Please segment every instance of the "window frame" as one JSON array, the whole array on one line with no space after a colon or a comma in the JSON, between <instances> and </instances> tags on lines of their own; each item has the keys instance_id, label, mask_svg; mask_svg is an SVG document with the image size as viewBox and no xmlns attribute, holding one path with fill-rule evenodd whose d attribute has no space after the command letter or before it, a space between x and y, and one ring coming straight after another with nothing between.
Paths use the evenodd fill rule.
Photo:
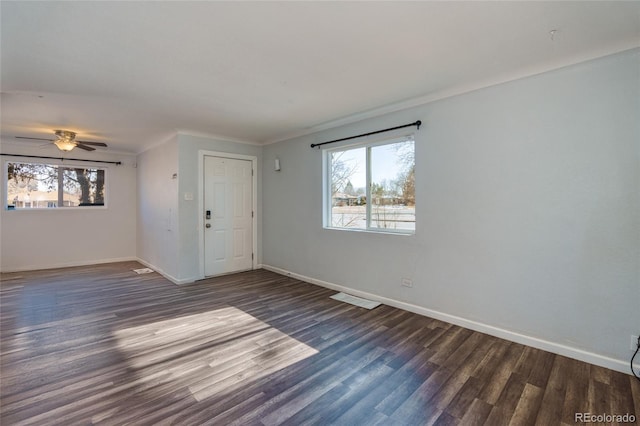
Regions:
<instances>
[{"instance_id":1,"label":"window frame","mask_svg":"<svg viewBox=\"0 0 640 426\"><path fill-rule=\"evenodd\" d=\"M33 158L25 158L18 155L13 156L9 156L3 159L3 184L2 188L3 204L2 210L10 212L17 211L23 212L28 211L76 211L99 210L104 210L108 209L110 186L110 168L104 165L99 165L89 162L75 162L71 160L56 161ZM97 205L42 207L27 207L16 208L18 207L9 208L9 184L8 167L9 163L34 164L56 167L59 171L60 168L79 168L100 170L104 170L104 203L101 205Z\"/></svg>"},{"instance_id":2,"label":"window frame","mask_svg":"<svg viewBox=\"0 0 640 426\"><path fill-rule=\"evenodd\" d=\"M372 220L371 213L372 206L371 199L371 179L372 175L371 158L371 149L376 147L396 144L412 140L414 144L414 166L416 161L415 153L416 143L415 132L399 135L386 138L341 145L329 148L322 149L322 174L323 190L322 204L323 209L322 220L323 229L332 230L397 235L410 236L415 235L417 228L417 217L414 223L414 229L408 230L373 227L371 225ZM367 202L365 212L366 218L366 228L353 228L332 226L332 184L331 180L332 168L331 153L350 150L365 148L366 181L365 186L365 194Z\"/></svg>"}]
</instances>

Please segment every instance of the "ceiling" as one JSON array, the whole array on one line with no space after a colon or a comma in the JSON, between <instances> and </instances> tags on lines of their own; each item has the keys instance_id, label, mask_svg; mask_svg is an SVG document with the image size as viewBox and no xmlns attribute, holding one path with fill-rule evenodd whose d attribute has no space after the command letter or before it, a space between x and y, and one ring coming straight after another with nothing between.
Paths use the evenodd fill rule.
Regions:
<instances>
[{"instance_id":1,"label":"ceiling","mask_svg":"<svg viewBox=\"0 0 640 426\"><path fill-rule=\"evenodd\" d=\"M0 2L1 25L1 127L4 142L17 136L48 137L56 128L76 131L80 140L106 141L114 151L137 153L180 132L260 144L273 142L416 104L640 46L640 2L148 2Z\"/></svg>"}]
</instances>

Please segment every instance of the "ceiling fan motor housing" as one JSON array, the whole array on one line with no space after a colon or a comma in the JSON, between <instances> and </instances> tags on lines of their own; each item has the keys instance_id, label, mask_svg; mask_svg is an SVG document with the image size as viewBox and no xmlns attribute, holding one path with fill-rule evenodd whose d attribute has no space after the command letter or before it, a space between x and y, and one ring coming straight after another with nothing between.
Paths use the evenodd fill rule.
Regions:
<instances>
[{"instance_id":1,"label":"ceiling fan motor housing","mask_svg":"<svg viewBox=\"0 0 640 426\"><path fill-rule=\"evenodd\" d=\"M71 131L63 130L57 130L56 129L55 134L58 138L67 140L68 141L72 141L76 138L76 133Z\"/></svg>"}]
</instances>

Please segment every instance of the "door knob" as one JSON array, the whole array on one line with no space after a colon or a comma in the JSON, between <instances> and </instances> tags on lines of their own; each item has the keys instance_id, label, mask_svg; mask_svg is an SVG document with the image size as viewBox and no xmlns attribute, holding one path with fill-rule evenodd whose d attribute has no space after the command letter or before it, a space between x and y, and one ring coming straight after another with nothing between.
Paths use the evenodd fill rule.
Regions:
<instances>
[{"instance_id":1,"label":"door knob","mask_svg":"<svg viewBox=\"0 0 640 426\"><path fill-rule=\"evenodd\" d=\"M212 226L210 225L212 224L209 223L205 224L206 229L207 228L210 228Z\"/></svg>"}]
</instances>

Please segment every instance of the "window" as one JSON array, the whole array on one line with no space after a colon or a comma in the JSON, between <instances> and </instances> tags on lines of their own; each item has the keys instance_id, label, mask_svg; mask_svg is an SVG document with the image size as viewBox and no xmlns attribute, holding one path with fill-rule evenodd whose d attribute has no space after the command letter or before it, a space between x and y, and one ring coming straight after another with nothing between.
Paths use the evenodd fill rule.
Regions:
<instances>
[{"instance_id":1,"label":"window","mask_svg":"<svg viewBox=\"0 0 640 426\"><path fill-rule=\"evenodd\" d=\"M41 209L63 207L105 206L105 170L96 168L70 167L36 163L29 163L7 162L7 203L7 209Z\"/></svg>"},{"instance_id":2,"label":"window","mask_svg":"<svg viewBox=\"0 0 640 426\"><path fill-rule=\"evenodd\" d=\"M384 232L415 233L415 144L412 136L378 143L364 144L343 148L325 150L325 192L324 199L325 213L324 224L326 228L361 230Z\"/></svg>"}]
</instances>

